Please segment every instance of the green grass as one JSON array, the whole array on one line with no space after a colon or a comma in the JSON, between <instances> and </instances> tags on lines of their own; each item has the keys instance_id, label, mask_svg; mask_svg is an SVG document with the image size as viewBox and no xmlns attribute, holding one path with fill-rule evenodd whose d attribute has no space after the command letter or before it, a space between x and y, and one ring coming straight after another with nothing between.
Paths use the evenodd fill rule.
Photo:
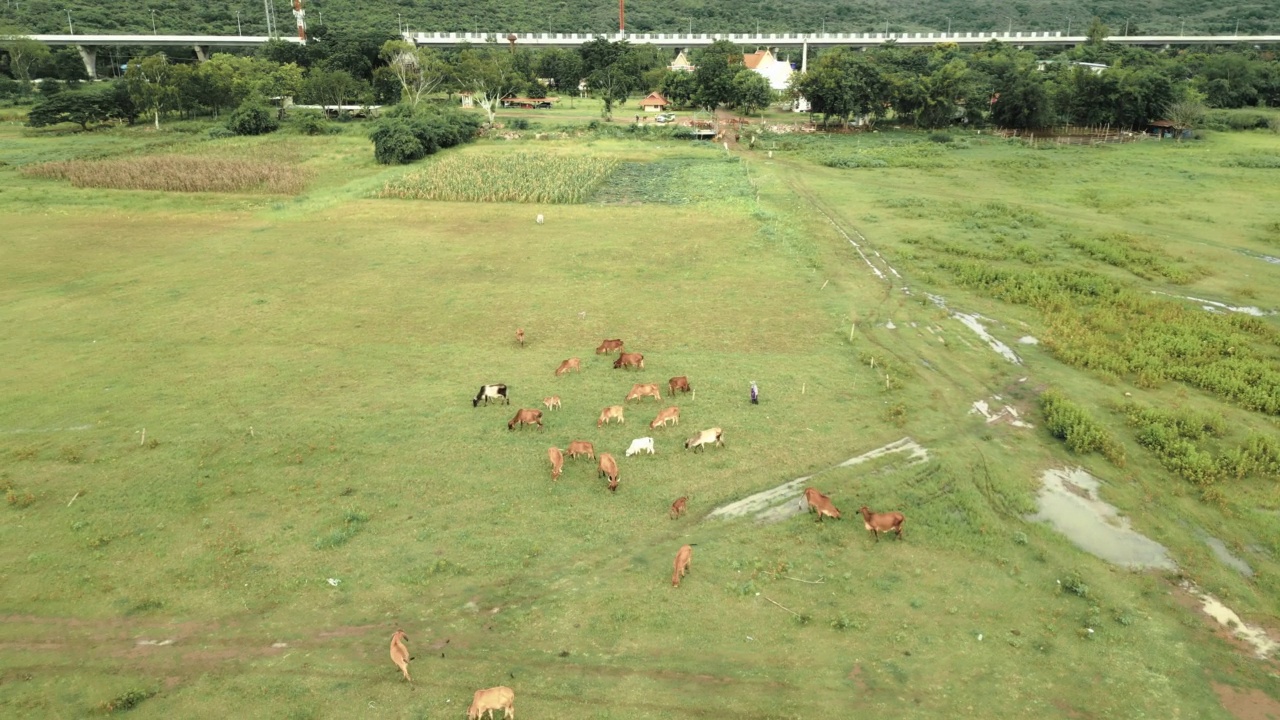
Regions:
<instances>
[{"instance_id":1,"label":"green grass","mask_svg":"<svg viewBox=\"0 0 1280 720\"><path fill-rule=\"evenodd\" d=\"M1125 449L1125 468L1085 458L1136 528L1168 546L1185 573L1252 621L1279 615L1276 481L1261 472L1217 483L1211 503L1135 438L1121 400L1223 420L1222 449L1245 447L1262 469L1275 464L1274 420L1177 378L1151 385L1058 361L1053 347L1016 345L1026 365L1010 365L923 295L938 291L952 307L984 313L1001 340L1047 333L1049 313L964 284L946 265L968 257L1022 275L1036 262L1104 281L1124 298L1167 292L1280 307L1270 265L1235 250L1259 251L1280 192L1214 160L1268 146L1274 135L1218 136L1184 150L1165 144L1042 152L974 138L932 170L889 166L869 175L821 166L792 149L728 160L715 148L614 139L532 142L485 141L441 158L519 157L531 151L619 165L643 181L620 200L558 206L539 227L521 204L374 200L369 196L406 170L377 166L359 134L224 141L138 128L53 137L0 126L0 156L74 158L103 151L261 157L311 168L313 181L295 198L78 189L1 167L0 333L0 484L18 500L1 506L0 715L74 717L132 704L131 717L354 717L457 717L477 687L513 686L522 716L569 718L784 717L817 717L854 704L886 717L1225 717L1209 682L1270 688L1266 667L1234 651L1171 595L1170 577L1119 572L1021 516L1034 511L1035 479L1044 468L1081 462L1048 433L1036 408L1043 388L1057 387ZM906 437L929 449L919 465L896 455L815 475L846 521L705 522L712 508ZM1149 236L1155 261L1213 269L1177 287L1079 252L1070 237ZM649 431L646 423L665 403L631 403L626 425L595 428L599 408L620 402L632 384L688 375L697 397L681 397L682 426ZM567 460L563 478L552 484L545 449L580 438L620 457L621 487L611 496L588 460ZM862 235L903 277L910 294L877 280L823 213ZM860 505L907 514L905 541L872 541L855 516ZM984 424L969 408L994 394L1028 414L1036 429ZM647 356L644 372L617 371L591 349L608 336ZM399 626L409 634L416 686L407 686L387 658L388 636ZM1198 531L1220 537L1259 572L1251 582L1216 561ZM564 409L544 413L545 430L507 431L506 420L555 393ZM1239 351L1265 359L1276 328L1273 316L1241 330ZM709 426L724 427L727 447L687 454L682 439ZM507 382L513 406L471 408L477 385ZM691 573L676 591L668 584L675 550L697 542ZM621 457L631 438L657 437L657 456ZM584 371L555 378L553 368L574 355ZM688 495L689 514L671 522L666 508ZM746 402L754 379L763 403Z\"/></svg>"}]
</instances>

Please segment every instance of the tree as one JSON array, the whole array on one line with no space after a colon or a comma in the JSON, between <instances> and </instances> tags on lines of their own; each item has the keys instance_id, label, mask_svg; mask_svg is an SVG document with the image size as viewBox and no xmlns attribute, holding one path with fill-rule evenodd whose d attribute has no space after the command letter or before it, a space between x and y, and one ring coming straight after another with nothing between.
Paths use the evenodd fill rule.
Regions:
<instances>
[{"instance_id":1,"label":"tree","mask_svg":"<svg viewBox=\"0 0 1280 720\"><path fill-rule=\"evenodd\" d=\"M515 72L509 52L492 47L479 48L468 48L458 53L458 59L455 72L460 86L472 92L473 101L485 111L488 123L492 125L496 119L496 109L502 98L512 95L525 85L528 79Z\"/></svg>"},{"instance_id":2,"label":"tree","mask_svg":"<svg viewBox=\"0 0 1280 720\"><path fill-rule=\"evenodd\" d=\"M447 68L438 55L429 48L416 46L404 40L390 40L382 45L380 55L401 85L401 100L416 108L423 98L439 89L447 74Z\"/></svg>"},{"instance_id":3,"label":"tree","mask_svg":"<svg viewBox=\"0 0 1280 720\"><path fill-rule=\"evenodd\" d=\"M23 85L24 89L29 87L31 82L31 71L33 67L50 59L51 55L49 48L44 44L29 37L18 33L12 29L0 28L0 50L4 50L8 54L10 67L14 75Z\"/></svg>"},{"instance_id":4,"label":"tree","mask_svg":"<svg viewBox=\"0 0 1280 720\"><path fill-rule=\"evenodd\" d=\"M302 84L302 95L305 101L322 105L339 107L346 104L346 100L356 98L361 90L361 84L348 73L342 70L330 70L311 68Z\"/></svg>"},{"instance_id":5,"label":"tree","mask_svg":"<svg viewBox=\"0 0 1280 720\"><path fill-rule=\"evenodd\" d=\"M1176 101L1165 108L1165 118L1172 123L1175 131L1175 137L1180 141L1184 132L1199 126L1204 120L1206 113L1206 106L1196 99Z\"/></svg>"},{"instance_id":6,"label":"tree","mask_svg":"<svg viewBox=\"0 0 1280 720\"><path fill-rule=\"evenodd\" d=\"M697 87L695 98L699 105L713 111L720 105L732 103L734 93L733 80L743 62L741 50L738 46L726 40L718 40L699 52L693 61L696 65L694 76Z\"/></svg>"},{"instance_id":7,"label":"tree","mask_svg":"<svg viewBox=\"0 0 1280 720\"><path fill-rule=\"evenodd\" d=\"M683 71L673 71L669 70L662 78L659 84L659 92L676 107L690 107L693 103L697 88L695 79L692 73Z\"/></svg>"},{"instance_id":8,"label":"tree","mask_svg":"<svg viewBox=\"0 0 1280 720\"><path fill-rule=\"evenodd\" d=\"M238 135L260 135L273 132L279 128L279 123L263 97L259 95L253 95L246 99L231 115L227 123L227 129Z\"/></svg>"},{"instance_id":9,"label":"tree","mask_svg":"<svg viewBox=\"0 0 1280 720\"><path fill-rule=\"evenodd\" d=\"M73 122L79 124L86 131L90 122L105 122L111 115L112 106L109 89L90 89L58 93L39 102L28 113L28 125L37 128L65 122Z\"/></svg>"},{"instance_id":10,"label":"tree","mask_svg":"<svg viewBox=\"0 0 1280 720\"><path fill-rule=\"evenodd\" d=\"M588 78L588 87L594 96L603 102L602 115L606 120L612 120L612 116L614 105L625 101L629 93L629 84L627 76L620 64L614 64L598 70Z\"/></svg>"},{"instance_id":11,"label":"tree","mask_svg":"<svg viewBox=\"0 0 1280 720\"><path fill-rule=\"evenodd\" d=\"M1094 46L1102 45L1106 38L1110 35L1110 30L1100 18L1095 15L1091 21L1086 34L1087 38L1087 44Z\"/></svg>"},{"instance_id":12,"label":"tree","mask_svg":"<svg viewBox=\"0 0 1280 720\"><path fill-rule=\"evenodd\" d=\"M536 65L538 77L550 78L557 92L575 96L579 94L579 85L584 76L583 71L583 60L579 54L571 50L563 48L551 48L541 54Z\"/></svg>"},{"instance_id":13,"label":"tree","mask_svg":"<svg viewBox=\"0 0 1280 720\"><path fill-rule=\"evenodd\" d=\"M178 98L178 89L176 85L174 69L164 54L157 53L146 57L139 61L135 60L129 63L125 76L131 98L135 104L153 115L156 130L160 127L160 114L173 108Z\"/></svg>"},{"instance_id":14,"label":"tree","mask_svg":"<svg viewBox=\"0 0 1280 720\"><path fill-rule=\"evenodd\" d=\"M744 68L734 76L733 83L734 94L733 103L737 108L748 114L758 111L768 106L775 94L766 78L753 70Z\"/></svg>"},{"instance_id":15,"label":"tree","mask_svg":"<svg viewBox=\"0 0 1280 720\"><path fill-rule=\"evenodd\" d=\"M845 122L852 116L862 116L872 121L884 113L890 90L881 56L836 47L819 55L806 73L793 75L791 90L808 101L813 112L821 113L825 120L835 116Z\"/></svg>"}]
</instances>

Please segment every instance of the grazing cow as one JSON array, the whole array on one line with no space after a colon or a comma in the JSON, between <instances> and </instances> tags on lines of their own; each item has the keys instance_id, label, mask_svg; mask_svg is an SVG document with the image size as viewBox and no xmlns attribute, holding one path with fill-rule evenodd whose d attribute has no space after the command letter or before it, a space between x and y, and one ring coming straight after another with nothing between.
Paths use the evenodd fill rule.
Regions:
<instances>
[{"instance_id":1,"label":"grazing cow","mask_svg":"<svg viewBox=\"0 0 1280 720\"><path fill-rule=\"evenodd\" d=\"M692 448L696 451L708 444L712 444L724 446L723 436L723 432L721 428L716 427L705 430L686 440L685 445L686 450Z\"/></svg>"},{"instance_id":2,"label":"grazing cow","mask_svg":"<svg viewBox=\"0 0 1280 720\"><path fill-rule=\"evenodd\" d=\"M602 354L611 353L615 351L622 351L624 342L620 339L605 339L595 350L596 354Z\"/></svg>"},{"instance_id":3,"label":"grazing cow","mask_svg":"<svg viewBox=\"0 0 1280 720\"><path fill-rule=\"evenodd\" d=\"M590 459L595 459L594 448L592 443L588 441L571 441L566 451L570 458L576 458L580 455L585 455Z\"/></svg>"},{"instance_id":4,"label":"grazing cow","mask_svg":"<svg viewBox=\"0 0 1280 720\"><path fill-rule=\"evenodd\" d=\"M512 420L509 421L508 426L509 430L514 430L515 425L529 425L536 424L540 430L544 428L541 421L542 412L535 409L520 409Z\"/></svg>"},{"instance_id":5,"label":"grazing cow","mask_svg":"<svg viewBox=\"0 0 1280 720\"><path fill-rule=\"evenodd\" d=\"M643 354L637 353L630 353L622 352L612 366L616 369L630 367L636 367L640 369L644 369L644 358Z\"/></svg>"},{"instance_id":6,"label":"grazing cow","mask_svg":"<svg viewBox=\"0 0 1280 720\"><path fill-rule=\"evenodd\" d=\"M680 411L678 407L672 406L660 411L653 421L649 424L651 429L655 429L659 426L665 426L670 421L677 425L679 424L679 417Z\"/></svg>"},{"instance_id":7,"label":"grazing cow","mask_svg":"<svg viewBox=\"0 0 1280 720\"><path fill-rule=\"evenodd\" d=\"M507 388L505 384L482 385L473 401L473 407L477 407L482 399L487 405L491 399L495 400L502 399L505 404L509 404L509 400Z\"/></svg>"},{"instance_id":8,"label":"grazing cow","mask_svg":"<svg viewBox=\"0 0 1280 720\"><path fill-rule=\"evenodd\" d=\"M581 371L581 366L580 359L575 357L574 358L570 358L562 362L555 372L555 376L560 376L565 374L572 370Z\"/></svg>"},{"instance_id":9,"label":"grazing cow","mask_svg":"<svg viewBox=\"0 0 1280 720\"><path fill-rule=\"evenodd\" d=\"M650 455L654 455L654 441L652 437L645 437L634 439L625 454L629 457L635 454L645 451Z\"/></svg>"},{"instance_id":10,"label":"grazing cow","mask_svg":"<svg viewBox=\"0 0 1280 720\"><path fill-rule=\"evenodd\" d=\"M677 519L686 512L687 496L677 499L672 505L669 513L672 520Z\"/></svg>"},{"instance_id":11,"label":"grazing cow","mask_svg":"<svg viewBox=\"0 0 1280 720\"><path fill-rule=\"evenodd\" d=\"M561 409L561 401L559 396L551 396L543 399L542 403L550 410Z\"/></svg>"},{"instance_id":12,"label":"grazing cow","mask_svg":"<svg viewBox=\"0 0 1280 720\"><path fill-rule=\"evenodd\" d=\"M660 393L659 388L657 384L650 383L648 384L635 384L624 400L626 402L635 399L642 399L650 396L659 401L662 399Z\"/></svg>"},{"instance_id":13,"label":"grazing cow","mask_svg":"<svg viewBox=\"0 0 1280 720\"><path fill-rule=\"evenodd\" d=\"M597 425L599 427L615 418L621 423L625 423L624 410L624 406L610 406L603 409L600 414Z\"/></svg>"},{"instance_id":14,"label":"grazing cow","mask_svg":"<svg viewBox=\"0 0 1280 720\"><path fill-rule=\"evenodd\" d=\"M896 539L901 539L905 517L901 512L873 513L866 505L859 509L864 518L864 527L872 533L878 543L878 533L896 531Z\"/></svg>"},{"instance_id":15,"label":"grazing cow","mask_svg":"<svg viewBox=\"0 0 1280 720\"><path fill-rule=\"evenodd\" d=\"M679 587L680 581L688 572L691 566L692 546L687 544L680 548L675 558L672 582L672 587Z\"/></svg>"},{"instance_id":16,"label":"grazing cow","mask_svg":"<svg viewBox=\"0 0 1280 720\"><path fill-rule=\"evenodd\" d=\"M491 688L478 690L474 693L472 705L468 708L467 720L479 720L481 715L487 713L490 720L493 716L493 710L502 710L504 720L514 720L514 691L506 686L499 686Z\"/></svg>"},{"instance_id":17,"label":"grazing cow","mask_svg":"<svg viewBox=\"0 0 1280 720\"><path fill-rule=\"evenodd\" d=\"M556 481L562 473L564 457L562 451L557 447L552 447L548 449L548 456L552 466L552 479Z\"/></svg>"},{"instance_id":18,"label":"grazing cow","mask_svg":"<svg viewBox=\"0 0 1280 720\"><path fill-rule=\"evenodd\" d=\"M686 376L672 377L668 382L670 394L673 395L678 391L686 392L690 392L691 390Z\"/></svg>"},{"instance_id":19,"label":"grazing cow","mask_svg":"<svg viewBox=\"0 0 1280 720\"><path fill-rule=\"evenodd\" d=\"M408 640L407 636L402 630L397 629L391 638L390 647L390 656L394 663L399 668L406 680L412 682L408 668L409 662L414 659L410 654L405 644Z\"/></svg>"},{"instance_id":20,"label":"grazing cow","mask_svg":"<svg viewBox=\"0 0 1280 720\"><path fill-rule=\"evenodd\" d=\"M545 223L544 222L544 218L543 214L538 214L536 217L536 223L540 225Z\"/></svg>"},{"instance_id":21,"label":"grazing cow","mask_svg":"<svg viewBox=\"0 0 1280 720\"><path fill-rule=\"evenodd\" d=\"M817 513L817 522L821 522L824 516L831 517L838 520L841 519L841 514L831 501L829 497L824 495L814 488L806 488L804 496L810 510Z\"/></svg>"},{"instance_id":22,"label":"grazing cow","mask_svg":"<svg viewBox=\"0 0 1280 720\"><path fill-rule=\"evenodd\" d=\"M598 475L609 478L609 489L616 492L619 481L618 477L619 473L616 461L612 455L608 453L601 453L599 458L598 471Z\"/></svg>"},{"instance_id":23,"label":"grazing cow","mask_svg":"<svg viewBox=\"0 0 1280 720\"><path fill-rule=\"evenodd\" d=\"M516 338L521 347L524 347L525 339L524 332L522 328L518 328L516 331Z\"/></svg>"}]
</instances>

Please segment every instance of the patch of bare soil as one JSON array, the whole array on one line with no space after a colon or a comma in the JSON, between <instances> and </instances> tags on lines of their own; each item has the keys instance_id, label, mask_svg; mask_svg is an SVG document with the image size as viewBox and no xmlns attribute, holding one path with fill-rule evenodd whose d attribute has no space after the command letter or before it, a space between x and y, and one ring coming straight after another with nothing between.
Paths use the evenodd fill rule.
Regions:
<instances>
[{"instance_id":1,"label":"patch of bare soil","mask_svg":"<svg viewBox=\"0 0 1280 720\"><path fill-rule=\"evenodd\" d=\"M1280 634L1259 626L1246 624L1239 616L1213 597L1208 595L1188 581L1174 586L1173 596L1179 604L1201 617L1214 634L1236 649L1241 654L1260 660L1280 669L1280 643L1272 639Z\"/></svg>"},{"instance_id":2,"label":"patch of bare soil","mask_svg":"<svg viewBox=\"0 0 1280 720\"><path fill-rule=\"evenodd\" d=\"M1212 684L1222 705L1231 715L1239 720L1280 720L1280 702L1258 689L1242 689L1216 682Z\"/></svg>"}]
</instances>

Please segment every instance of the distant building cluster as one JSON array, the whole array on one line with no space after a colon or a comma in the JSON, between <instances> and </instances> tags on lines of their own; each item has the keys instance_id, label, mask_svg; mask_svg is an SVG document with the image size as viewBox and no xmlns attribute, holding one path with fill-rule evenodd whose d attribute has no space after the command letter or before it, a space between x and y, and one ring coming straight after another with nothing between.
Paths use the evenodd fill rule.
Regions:
<instances>
[{"instance_id":1,"label":"distant building cluster","mask_svg":"<svg viewBox=\"0 0 1280 720\"><path fill-rule=\"evenodd\" d=\"M770 48L764 48L753 53L743 54L743 63L745 67L758 73L768 80L771 88L776 91L786 90L791 77L795 70L794 66L788 61L780 60ZM673 71L691 72L697 68L688 59L685 51L680 50L668 68Z\"/></svg>"}]
</instances>

